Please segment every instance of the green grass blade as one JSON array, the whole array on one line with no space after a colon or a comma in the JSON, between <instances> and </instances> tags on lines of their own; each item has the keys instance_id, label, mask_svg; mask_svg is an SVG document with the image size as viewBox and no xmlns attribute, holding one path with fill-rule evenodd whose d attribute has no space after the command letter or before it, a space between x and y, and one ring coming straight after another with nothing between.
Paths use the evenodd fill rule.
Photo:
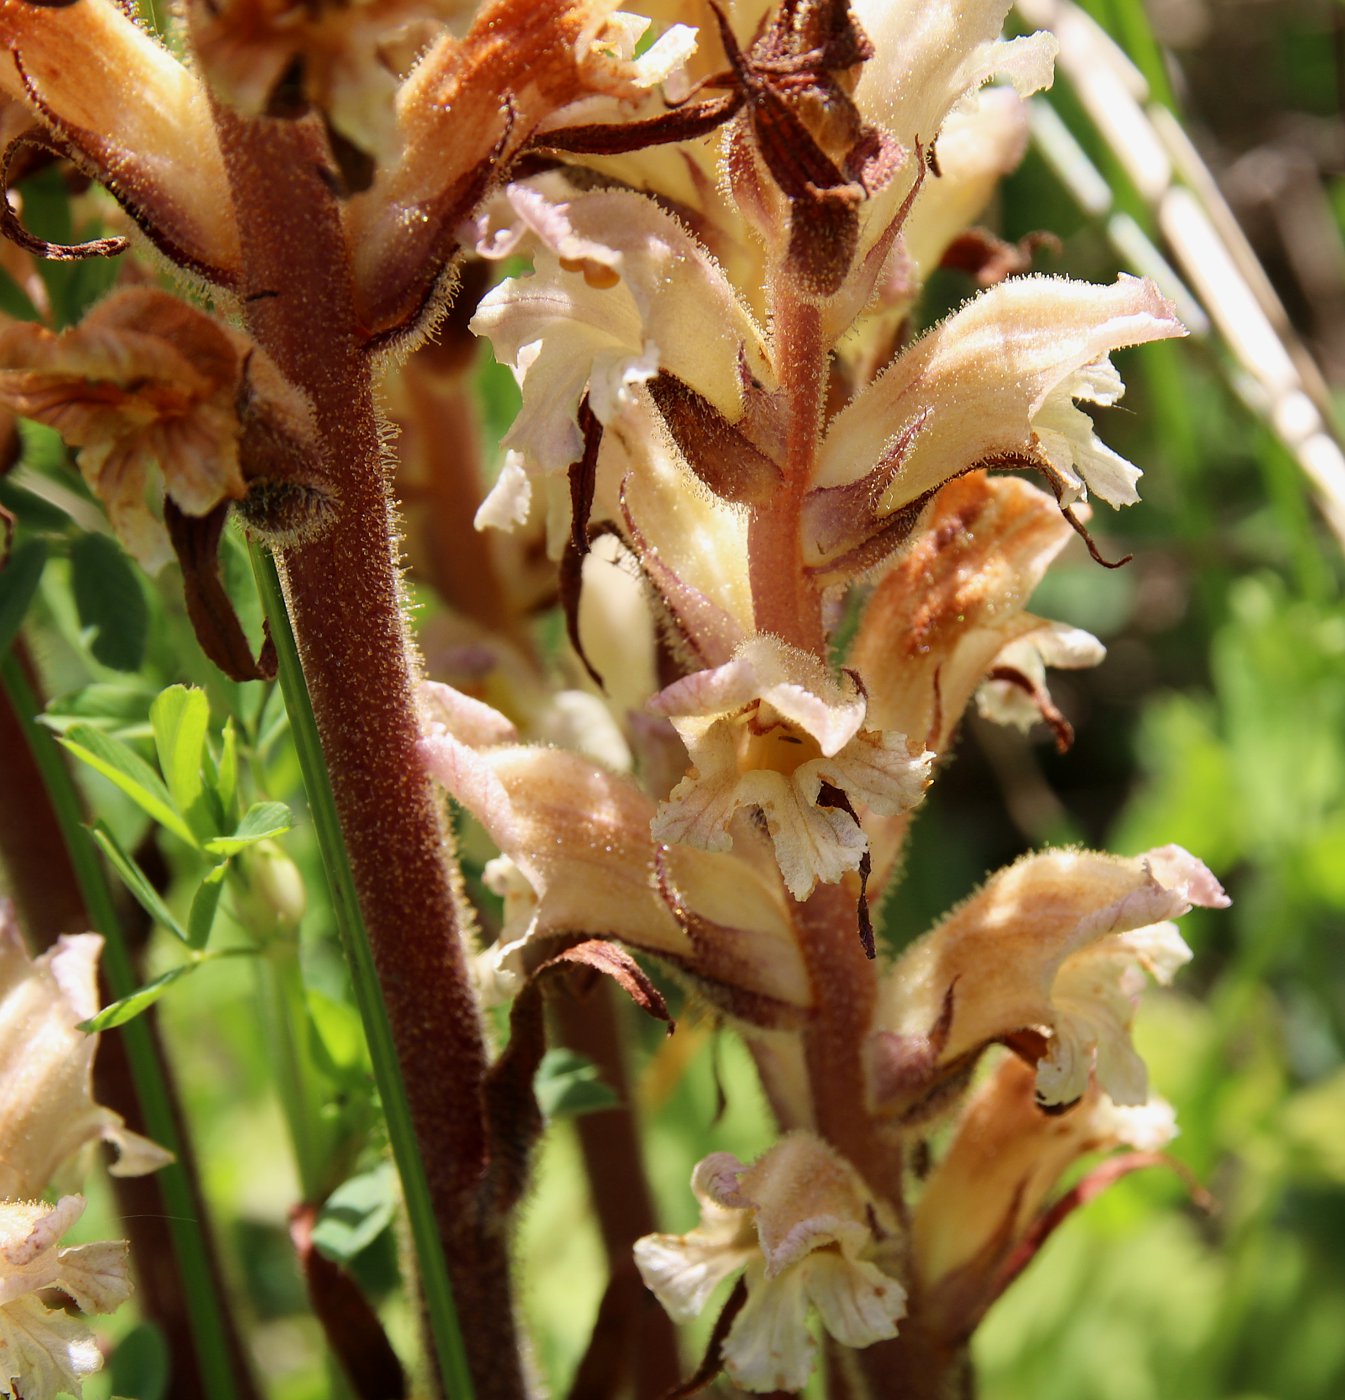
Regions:
<instances>
[{"instance_id":1,"label":"green grass blade","mask_svg":"<svg viewBox=\"0 0 1345 1400\"><path fill-rule=\"evenodd\" d=\"M161 779L139 755L120 741L87 725L72 725L58 741L85 764L111 781L156 822L191 846L197 846L196 838L174 805L171 796Z\"/></svg>"},{"instance_id":2,"label":"green grass blade","mask_svg":"<svg viewBox=\"0 0 1345 1400\"><path fill-rule=\"evenodd\" d=\"M229 856L259 842L279 836L291 829L292 821L288 806L279 802L259 802L250 807L233 833L208 840L204 847L211 854Z\"/></svg>"},{"instance_id":3,"label":"green grass blade","mask_svg":"<svg viewBox=\"0 0 1345 1400\"><path fill-rule=\"evenodd\" d=\"M97 820L91 830L93 838L131 893L152 919L185 943L191 942L188 933L133 858L121 845L105 823Z\"/></svg>"},{"instance_id":4,"label":"green grass blade","mask_svg":"<svg viewBox=\"0 0 1345 1400\"><path fill-rule=\"evenodd\" d=\"M419 1265L428 1323L437 1353L444 1394L456 1400L470 1400L474 1393L444 1257L394 1045L332 795L327 770L276 569L271 556L254 542L249 546L277 657L281 684L345 952L406 1201L409 1222Z\"/></svg>"}]
</instances>

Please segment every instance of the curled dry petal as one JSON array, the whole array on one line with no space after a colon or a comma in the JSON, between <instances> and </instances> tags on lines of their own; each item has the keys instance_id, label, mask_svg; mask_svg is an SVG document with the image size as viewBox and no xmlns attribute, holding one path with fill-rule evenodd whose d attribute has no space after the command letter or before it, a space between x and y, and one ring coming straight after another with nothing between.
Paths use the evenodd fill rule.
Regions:
<instances>
[{"instance_id":1,"label":"curled dry petal","mask_svg":"<svg viewBox=\"0 0 1345 1400\"><path fill-rule=\"evenodd\" d=\"M245 497L250 479L281 480L304 473L313 432L309 406L247 337L167 293L148 288L130 288L103 299L76 326L57 334L31 323L12 324L0 332L0 401L19 413L55 428L67 443L79 449L79 465L91 487L107 507L118 536L147 568L156 569L168 556L168 541L149 501L151 473L157 466L169 497L189 516L203 517L220 504Z\"/></svg>"},{"instance_id":2,"label":"curled dry petal","mask_svg":"<svg viewBox=\"0 0 1345 1400\"><path fill-rule=\"evenodd\" d=\"M531 942L564 935L615 938L640 951L653 954L694 981L712 1002L735 1017L760 1025L797 1024L811 1002L811 989L794 940L794 928L779 895L741 859L681 851L660 873L650 827L654 804L628 781L602 769L586 758L559 750L505 745L479 751L439 725L420 743L430 772L477 818L530 887L535 903L524 938Z\"/></svg>"},{"instance_id":3,"label":"curled dry petal","mask_svg":"<svg viewBox=\"0 0 1345 1400\"><path fill-rule=\"evenodd\" d=\"M1060 1179L1080 1157L1124 1145L1151 1152L1162 1149L1177 1133L1172 1107L1158 1098L1131 1107L1119 1107L1093 1083L1078 1103L1064 1113L1048 1114L1036 1103L1032 1068L1015 1057L1006 1057L966 1106L958 1122L951 1145L930 1178L916 1208L912 1228L913 1262L935 1324L951 1341L967 1336L994 1297L1000 1270L1038 1218Z\"/></svg>"},{"instance_id":4,"label":"curled dry petal","mask_svg":"<svg viewBox=\"0 0 1345 1400\"><path fill-rule=\"evenodd\" d=\"M57 1173L87 1145L102 1139L119 1149L111 1170L117 1175L140 1175L171 1162L171 1154L127 1128L119 1114L93 1102L91 1072L98 1039L76 1028L98 1010L96 964L103 940L95 935L66 936L40 957L30 960L13 919L0 908L0 1098L5 1106L0 1118L0 1198L29 1198L43 1193Z\"/></svg>"},{"instance_id":5,"label":"curled dry petal","mask_svg":"<svg viewBox=\"0 0 1345 1400\"><path fill-rule=\"evenodd\" d=\"M84 1212L83 1196L63 1196L55 1205L0 1199L0 1355L6 1388L14 1382L25 1400L54 1400L63 1392L81 1393L83 1379L102 1367L102 1354L84 1322L61 1311L49 1309L40 1296L41 1289L61 1289L85 1312L113 1312L131 1293L125 1242L104 1242L61 1249L58 1242Z\"/></svg>"},{"instance_id":6,"label":"curled dry petal","mask_svg":"<svg viewBox=\"0 0 1345 1400\"><path fill-rule=\"evenodd\" d=\"M923 415L922 425L875 511L880 518L969 469L1001 460L1040 466L1066 505L1092 489L1115 506L1135 500L1134 470L1095 443L1088 418L1073 407L1072 397L1113 402L1119 381L1105 361L1116 348L1185 334L1171 307L1150 282L1122 275L1110 288L1044 276L1017 277L984 292L917 342L832 421L823 444L815 486L837 486L863 475L907 425Z\"/></svg>"},{"instance_id":7,"label":"curled dry petal","mask_svg":"<svg viewBox=\"0 0 1345 1400\"><path fill-rule=\"evenodd\" d=\"M226 176L206 91L197 75L183 65L113 0L91 0L55 7L14 0L0 0L0 42L8 51L0 65L0 91L23 102L93 178L106 185L156 245L174 261L218 283L234 285L241 274L241 255Z\"/></svg>"},{"instance_id":8,"label":"curled dry petal","mask_svg":"<svg viewBox=\"0 0 1345 1400\"><path fill-rule=\"evenodd\" d=\"M1084 1093L1094 1068L1101 1089L1120 1105L1144 1103L1148 1079L1130 1041L1130 1022L1145 973L1164 983L1191 954L1169 922L1194 906L1225 907L1228 898L1205 866L1179 847L1169 846L1129 859L1083 851L1057 851L1029 856L999 873L903 955L889 973L880 992L879 1031L871 1046L876 1097L893 1111L904 1112L989 1043L1028 1030L1048 1033L1036 1074L1037 1095L1044 1104L1070 1104ZM907 1044L933 1042L935 1053L920 1084L899 1071Z\"/></svg>"},{"instance_id":9,"label":"curled dry petal","mask_svg":"<svg viewBox=\"0 0 1345 1400\"><path fill-rule=\"evenodd\" d=\"M884 1206L872 1196L853 1167L832 1148L808 1132L787 1134L751 1167L723 1152L699 1162L691 1182L701 1208L701 1225L684 1236L652 1235L637 1241L634 1254L643 1279L676 1321L688 1321L702 1310L718 1284L743 1267L748 1298L726 1335L722 1352L726 1369L736 1384L751 1391L798 1390L807 1382L816 1354L806 1321L810 1308L817 1309L824 1327L844 1346L861 1348L894 1335L905 1310L905 1290L871 1258L895 1225Z\"/></svg>"}]
</instances>

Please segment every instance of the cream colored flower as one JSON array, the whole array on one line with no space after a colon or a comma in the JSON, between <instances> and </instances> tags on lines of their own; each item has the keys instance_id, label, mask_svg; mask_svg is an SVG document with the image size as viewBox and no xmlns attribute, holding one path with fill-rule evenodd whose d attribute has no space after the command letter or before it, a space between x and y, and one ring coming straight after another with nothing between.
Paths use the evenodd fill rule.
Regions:
<instances>
[{"instance_id":1,"label":"cream colored flower","mask_svg":"<svg viewBox=\"0 0 1345 1400\"><path fill-rule=\"evenodd\" d=\"M912 1261L925 1303L927 1323L954 1345L969 1335L991 1303L1044 1242L1053 1218L1049 1213L1061 1178L1083 1157L1125 1146L1147 1154L1160 1152L1177 1134L1172 1106L1155 1097L1121 1108L1093 1082L1076 1105L1062 1113L1044 1113L1036 1102L1033 1070L1016 1057L1006 1057L971 1097L958 1119L949 1147L930 1176L913 1212L911 1235ZM1100 1178L1077 1193L1075 1204L1083 1204L1092 1193L1090 1187L1115 1179L1104 1166Z\"/></svg>"},{"instance_id":2,"label":"cream colored flower","mask_svg":"<svg viewBox=\"0 0 1345 1400\"><path fill-rule=\"evenodd\" d=\"M1148 1094L1148 1070L1134 1048L1129 1033L1139 998L1150 979L1163 987L1193 955L1172 921L1166 921L1139 929L1115 933L1075 952L1062 963L1050 991L1054 1010L1053 1033L1047 1055L1037 1064L1037 1093L1045 1104L1071 1103L1083 1093L1091 1071L1115 1105L1127 1107L1145 1104Z\"/></svg>"},{"instance_id":3,"label":"cream colored flower","mask_svg":"<svg viewBox=\"0 0 1345 1400\"><path fill-rule=\"evenodd\" d=\"M82 1393L82 1379L102 1368L102 1354L86 1325L63 1311L50 1309L38 1296L43 1289L60 1289L85 1313L113 1312L133 1291L127 1272L127 1243L102 1242L61 1249L58 1241L81 1216L86 1205L82 1196L63 1196L53 1207L39 1202L0 1200L0 1390L22 1396L22 1400L54 1400L60 1392Z\"/></svg>"},{"instance_id":4,"label":"cream colored flower","mask_svg":"<svg viewBox=\"0 0 1345 1400\"><path fill-rule=\"evenodd\" d=\"M1071 405L1074 398L1114 403L1121 383L1105 360L1114 349L1185 334L1171 307L1150 282L1122 275L1110 288L1044 276L1015 277L982 293L912 346L831 421L824 439L815 487L833 487L863 479L907 433L915 434L880 487L879 517L922 499L941 484L976 466L1038 465L1066 505L1091 489L1114 505L1134 500L1135 470L1098 446L1089 419Z\"/></svg>"},{"instance_id":5,"label":"cream colored flower","mask_svg":"<svg viewBox=\"0 0 1345 1400\"><path fill-rule=\"evenodd\" d=\"M681 849L660 852L649 832L655 804L629 780L576 753L512 742L513 727L491 708L437 685L420 753L430 773L477 819L511 865L495 868L508 884L511 944L501 955L512 969L524 945L577 935L618 939L636 951L650 953L693 982L711 1002L737 1019L764 1026L798 1026L805 1018L813 996L786 901L777 880L740 856Z\"/></svg>"},{"instance_id":6,"label":"cream colored flower","mask_svg":"<svg viewBox=\"0 0 1345 1400\"><path fill-rule=\"evenodd\" d=\"M471 323L473 331L490 339L498 360L511 366L522 390L523 406L504 443L518 454L509 461L532 476L560 475L581 456L584 442L576 417L584 394L600 423L612 429L632 413L639 388L664 370L694 391L730 422L742 416L744 373L767 385L774 381L761 332L709 254L676 219L642 196L617 190L574 195L557 176L538 185L510 185L478 221L477 251L492 259L530 252L534 265L532 275L503 282L484 299ZM489 516L517 518L521 502L517 471L511 471L496 491L508 493L509 506L489 507Z\"/></svg>"},{"instance_id":7,"label":"cream colored flower","mask_svg":"<svg viewBox=\"0 0 1345 1400\"><path fill-rule=\"evenodd\" d=\"M1114 405L1124 394L1124 384L1108 357L1103 357L1073 372L1050 390L1031 420L1038 445L1064 489L1062 500L1067 503L1092 491L1113 506L1133 505L1139 498L1136 484L1142 472L1096 439L1091 418L1076 405L1076 400L1107 406Z\"/></svg>"},{"instance_id":8,"label":"cream colored flower","mask_svg":"<svg viewBox=\"0 0 1345 1400\"><path fill-rule=\"evenodd\" d=\"M771 637L760 634L743 643L728 663L675 682L653 698L648 708L671 719L687 746L694 767L660 807L652 828L656 840L683 843L713 851L727 851L734 845L730 825L739 808L754 808L764 814L784 881L796 899L806 898L817 882L836 883L846 871L858 869L868 844L852 808L827 799L824 786L877 813L901 812L918 804L928 780L929 756L898 734L864 728L867 699L851 675L834 680L818 660Z\"/></svg>"},{"instance_id":9,"label":"cream colored flower","mask_svg":"<svg viewBox=\"0 0 1345 1400\"><path fill-rule=\"evenodd\" d=\"M102 1139L119 1149L111 1170L116 1175L140 1175L165 1165L173 1157L158 1145L127 1129L120 1115L94 1102L92 1095L92 1066L98 1039L76 1027L98 1011L96 964L103 940L95 935L64 936L54 947L34 960L28 956L15 923L0 910L0 1121L0 1198L19 1199L38 1196L85 1145Z\"/></svg>"},{"instance_id":10,"label":"cream colored flower","mask_svg":"<svg viewBox=\"0 0 1345 1400\"><path fill-rule=\"evenodd\" d=\"M856 0L851 8L874 46L877 58L865 65L855 91L855 102L868 117L886 128L909 150L918 138L927 148L939 134L949 113L970 94L997 76L1008 80L1021 97L1050 85L1058 46L1053 36L1043 32L1005 42L999 35L1011 4L1006 0L944 0L936 5L923 0Z\"/></svg>"},{"instance_id":11,"label":"cream colored flower","mask_svg":"<svg viewBox=\"0 0 1345 1400\"><path fill-rule=\"evenodd\" d=\"M1178 846L1167 846L1130 860L1086 851L1055 851L1029 856L999 873L898 960L883 983L872 1062L876 1095L903 1113L945 1075L968 1065L986 1044L1029 1031L1045 1037L1036 1069L1036 1093L1043 1104L1069 1104L1083 1096L1093 1072L1101 1089L1118 1105L1142 1104L1147 1096L1147 1074L1129 1039L1135 1004L1147 976L1164 983L1191 955L1170 920L1196 906L1225 907L1229 899L1205 866Z\"/></svg>"},{"instance_id":12,"label":"cream colored flower","mask_svg":"<svg viewBox=\"0 0 1345 1400\"><path fill-rule=\"evenodd\" d=\"M643 1279L675 1321L686 1322L701 1312L718 1284L744 1269L747 1299L724 1339L724 1366L734 1383L750 1391L798 1390L807 1382L817 1351L806 1324L809 1311L816 1309L824 1328L844 1347L861 1348L894 1335L906 1308L905 1289L871 1260L896 1225L847 1161L813 1134L793 1131L749 1167L727 1153L714 1154L697 1165L691 1183L701 1209L701 1224L685 1235L651 1235L635 1243L635 1259Z\"/></svg>"}]
</instances>

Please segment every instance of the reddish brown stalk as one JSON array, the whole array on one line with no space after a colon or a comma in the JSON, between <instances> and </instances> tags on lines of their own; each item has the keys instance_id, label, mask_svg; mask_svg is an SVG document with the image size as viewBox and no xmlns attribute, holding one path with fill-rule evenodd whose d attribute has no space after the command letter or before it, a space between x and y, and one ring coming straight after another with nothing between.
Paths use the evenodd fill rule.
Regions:
<instances>
[{"instance_id":1,"label":"reddish brown stalk","mask_svg":"<svg viewBox=\"0 0 1345 1400\"><path fill-rule=\"evenodd\" d=\"M881 1397L893 1397L902 1400L971 1400L975 1393L975 1378L968 1349L963 1345L949 1345L930 1336L921 1324L917 1298L911 1298L911 1309L901 1322L897 1336L852 1353L855 1367L864 1378L867 1394L877 1400Z\"/></svg>"},{"instance_id":2,"label":"reddish brown stalk","mask_svg":"<svg viewBox=\"0 0 1345 1400\"><path fill-rule=\"evenodd\" d=\"M487 1054L456 925L450 870L451 854L434 794L417 756L418 725L413 696L416 667L408 642L397 565L398 554L367 356L357 341L353 280L336 199L322 177L327 154L316 122L243 121L222 110L217 115L247 272L243 293L251 330L288 378L311 396L324 460L315 465L335 496L331 522L317 540L285 549L281 562L290 613L442 1240L479 1400L524 1394L509 1282L505 1225L478 1209L477 1194L489 1159L481 1096Z\"/></svg>"},{"instance_id":3,"label":"reddish brown stalk","mask_svg":"<svg viewBox=\"0 0 1345 1400\"><path fill-rule=\"evenodd\" d=\"M0 752L5 758L4 802L0 802L0 857L22 929L38 951L51 945L61 934L89 931L91 923L50 797L21 722L4 690L0 690ZM136 1177L111 1177L120 1227L130 1239L141 1312L162 1329L172 1366L173 1395L180 1400L201 1400L207 1394L169 1225L170 1215L157 1173ZM135 1131L147 1130L122 1034L104 1033L94 1064L95 1099L118 1112ZM177 1167L184 1175L202 1221L208 1217L189 1140L169 1072L170 1060L158 1053L181 1145ZM234 1387L241 1400L252 1400L256 1392L231 1313L221 1317L233 1363ZM21 640L15 640L14 654L35 693L39 693L38 679ZM225 1296L208 1232L204 1237L218 1297ZM147 1033L157 1041L154 1009L143 1017ZM105 1004L109 997L106 985L100 991Z\"/></svg>"},{"instance_id":4,"label":"reddish brown stalk","mask_svg":"<svg viewBox=\"0 0 1345 1400\"><path fill-rule=\"evenodd\" d=\"M658 1400L680 1376L675 1330L670 1319L640 1279L633 1264L633 1242L658 1228L645 1170L622 1048L617 1006L612 988L600 982L584 996L559 996L552 1002L560 1042L592 1059L620 1101L616 1108L580 1116L575 1124L586 1167L593 1207L602 1236L610 1273L609 1294L619 1291L611 1334L602 1339L604 1352L616 1365L602 1375L619 1383L603 1388L597 1383L582 1392L577 1381L571 1396L612 1394L620 1390L620 1382L629 1379L633 1400Z\"/></svg>"},{"instance_id":5,"label":"reddish brown stalk","mask_svg":"<svg viewBox=\"0 0 1345 1400\"><path fill-rule=\"evenodd\" d=\"M866 1110L862 1048L871 1025L876 994L876 971L856 935L855 894L848 883L820 887L796 911L800 942L813 990L813 1016L805 1033L805 1051L816 1130L854 1163L879 1195L889 1195L888 1183L898 1173ZM801 508L814 473L827 383L828 355L819 306L790 287L783 272L776 286L773 322L773 348L782 392L787 396L789 418L783 488L754 514L748 531L755 625L817 655L825 654L819 595L802 567Z\"/></svg>"},{"instance_id":6,"label":"reddish brown stalk","mask_svg":"<svg viewBox=\"0 0 1345 1400\"><path fill-rule=\"evenodd\" d=\"M876 963L868 959L855 932L855 893L848 882L821 886L796 910L800 943L813 991L813 1016L804 1035L805 1055L816 1131L846 1156L865 1177L872 1191L896 1204L900 1197L900 1158L895 1144L888 1140L867 1111L863 1048L872 1026L877 992Z\"/></svg>"},{"instance_id":7,"label":"reddish brown stalk","mask_svg":"<svg viewBox=\"0 0 1345 1400\"><path fill-rule=\"evenodd\" d=\"M773 343L782 392L787 395L789 414L784 487L753 512L749 526L748 542L755 629L773 635L820 656L824 651L819 594L804 572L800 529L803 503L815 466L826 377L826 349L822 343L820 310L817 305L788 291L778 293L774 310Z\"/></svg>"}]
</instances>

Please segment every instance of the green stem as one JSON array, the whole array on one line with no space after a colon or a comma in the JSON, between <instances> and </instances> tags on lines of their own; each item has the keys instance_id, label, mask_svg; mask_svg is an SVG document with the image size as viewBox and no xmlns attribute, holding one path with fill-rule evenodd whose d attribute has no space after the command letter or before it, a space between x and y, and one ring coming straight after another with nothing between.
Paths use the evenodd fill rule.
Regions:
<instances>
[{"instance_id":1,"label":"green stem","mask_svg":"<svg viewBox=\"0 0 1345 1400\"><path fill-rule=\"evenodd\" d=\"M327 1157L319 1126L310 1107L315 1101L310 1089L314 1077L302 1043L302 1028L308 1024L296 946L290 937L281 932L269 943L257 966L260 1000L263 1005L268 1038L272 1047L277 1094L287 1121L301 1194L304 1201L319 1207L333 1184L323 1164Z\"/></svg>"},{"instance_id":2,"label":"green stem","mask_svg":"<svg viewBox=\"0 0 1345 1400\"><path fill-rule=\"evenodd\" d=\"M456 1400L471 1400L473 1389L434 1212L413 1126L405 1087L343 838L313 713L273 558L254 542L249 546L278 661L279 677L327 875L338 926L368 1044L393 1151L403 1185L409 1222L419 1264L429 1328L437 1352L444 1394Z\"/></svg>"},{"instance_id":3,"label":"green stem","mask_svg":"<svg viewBox=\"0 0 1345 1400\"><path fill-rule=\"evenodd\" d=\"M159 1172L158 1181L169 1217L169 1227L207 1396L212 1400L238 1400L252 1391L246 1377L235 1374L239 1361L227 1327L228 1301L220 1292L200 1206L185 1166L188 1148L180 1132L171 1092L147 1022L134 1019L118 1030L129 1062L147 1133L179 1159ZM86 829L78 791L51 737L34 722L37 700L13 653L0 664L0 676L12 707L19 718L62 832L86 910L94 927L103 935L102 972L115 999L129 995L140 984L100 860Z\"/></svg>"}]
</instances>

